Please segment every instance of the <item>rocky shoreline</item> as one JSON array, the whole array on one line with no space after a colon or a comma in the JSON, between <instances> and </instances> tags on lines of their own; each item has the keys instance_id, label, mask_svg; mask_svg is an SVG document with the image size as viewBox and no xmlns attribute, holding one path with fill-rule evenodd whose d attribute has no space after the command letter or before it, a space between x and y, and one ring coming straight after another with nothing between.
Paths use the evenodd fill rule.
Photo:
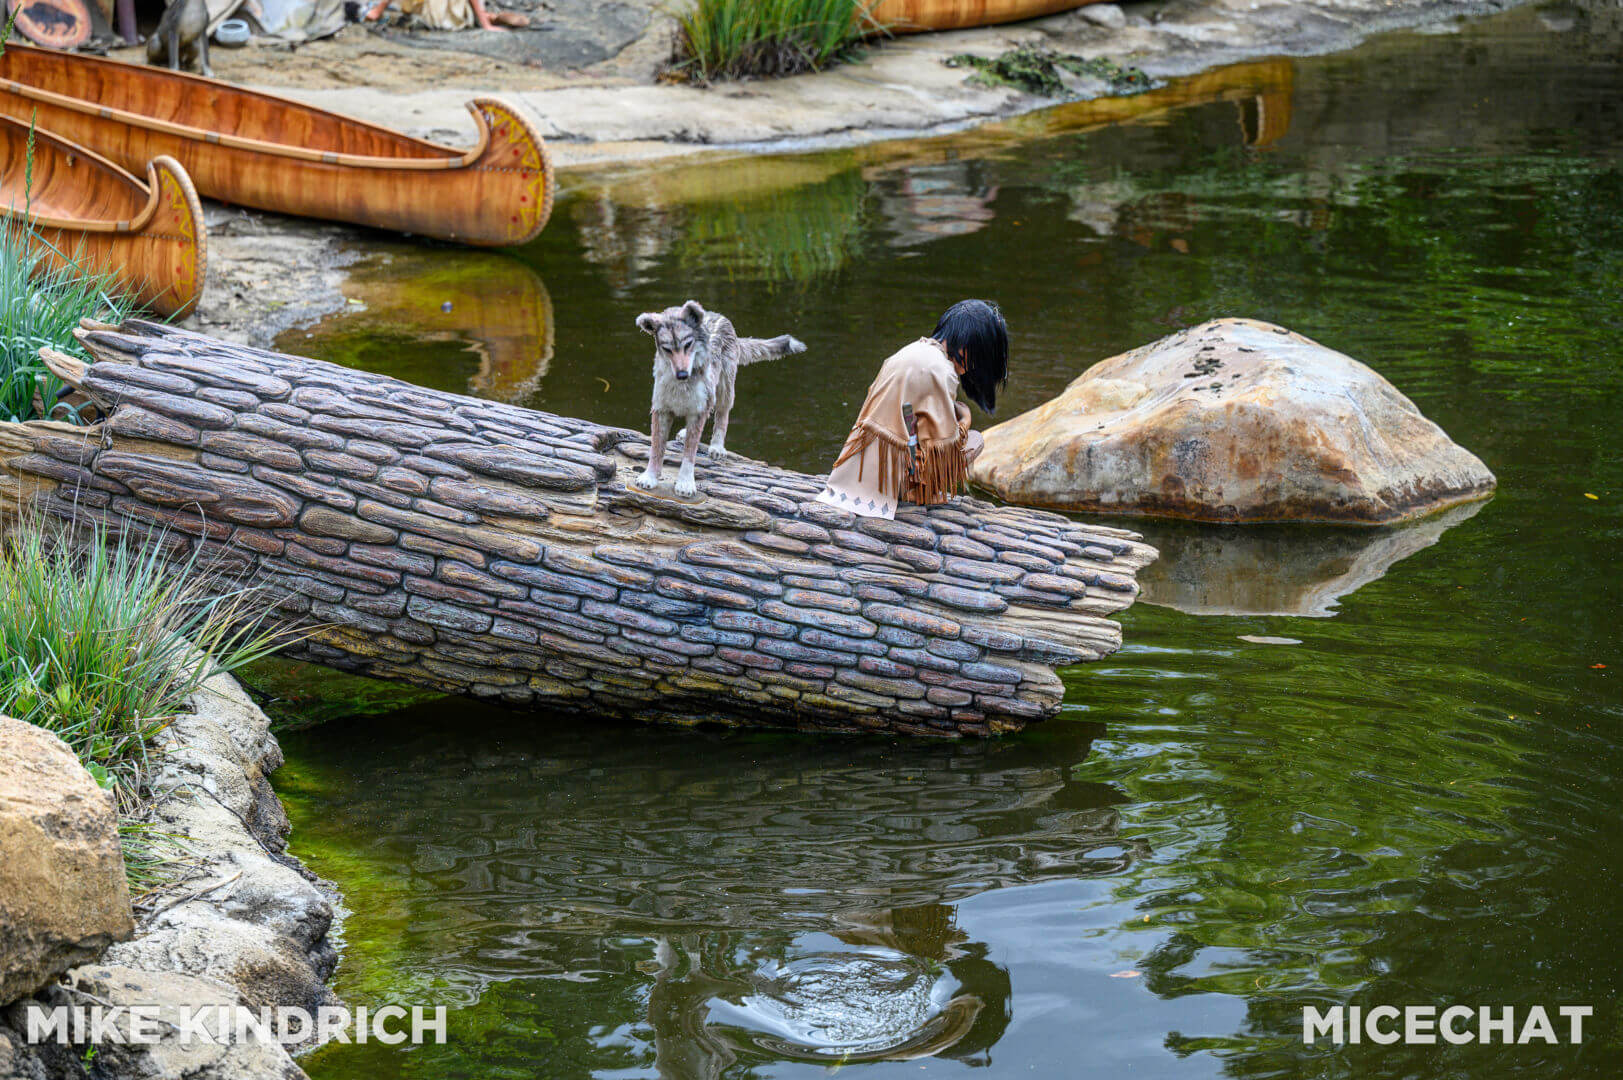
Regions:
<instances>
[{"instance_id":1,"label":"rocky shoreline","mask_svg":"<svg viewBox=\"0 0 1623 1080\"><path fill-rule=\"evenodd\" d=\"M253 1040L223 1044L180 1040L173 1027L181 1010L203 1005L243 1005L253 1008L297 1007L311 1011L336 1002L326 983L338 961L332 939L335 893L286 852L289 822L267 778L283 761L267 717L229 674L207 680L166 730L149 787L156 793L146 816L159 831L173 835L186 853L188 872L137 910L134 937L110 946L97 962L69 969L65 983L54 983L34 996L0 1008L0 1078L23 1080L104 1077L189 1080L292 1080L304 1075L282 1045ZM169 1033L149 1045L102 1044L88 1056L83 1046L26 1045L26 1009L31 1001L46 1005L159 1005L159 1024Z\"/></svg>"}]
</instances>

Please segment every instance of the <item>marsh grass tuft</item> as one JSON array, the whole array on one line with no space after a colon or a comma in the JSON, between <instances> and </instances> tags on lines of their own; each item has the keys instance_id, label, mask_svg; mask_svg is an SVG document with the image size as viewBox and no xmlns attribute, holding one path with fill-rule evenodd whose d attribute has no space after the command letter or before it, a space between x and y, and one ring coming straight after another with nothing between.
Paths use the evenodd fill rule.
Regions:
<instances>
[{"instance_id":1,"label":"marsh grass tuft","mask_svg":"<svg viewBox=\"0 0 1623 1080\"><path fill-rule=\"evenodd\" d=\"M671 11L678 24L666 77L698 83L752 77L778 77L821 69L853 57L864 39L884 31L869 13L874 0L692 0L692 7Z\"/></svg>"},{"instance_id":2,"label":"marsh grass tuft","mask_svg":"<svg viewBox=\"0 0 1623 1080\"><path fill-rule=\"evenodd\" d=\"M4 23L3 28L0 28L0 55L4 55L5 44L10 41L18 18L24 5L16 4L11 10Z\"/></svg>"},{"instance_id":3,"label":"marsh grass tuft","mask_svg":"<svg viewBox=\"0 0 1623 1080\"><path fill-rule=\"evenodd\" d=\"M52 406L61 385L39 359L39 348L48 347L86 359L73 333L84 317L120 321L134 313L136 306L118 292L112 277L85 272L74 255L65 255L63 265L52 269L42 253L30 246L26 225L9 218L0 220L0 422L25 420L37 417L36 400L44 402L53 419L77 419L66 407Z\"/></svg>"},{"instance_id":4,"label":"marsh grass tuft","mask_svg":"<svg viewBox=\"0 0 1623 1080\"><path fill-rule=\"evenodd\" d=\"M151 744L209 676L254 662L296 639L294 634L269 624L272 607L261 588L237 586L193 560L178 566L166 559L164 535L114 532L101 522L75 527L31 521L13 529L0 544L0 713L46 728L64 739L101 785L114 792L125 824L121 829L132 886L140 886L172 857L174 845L152 828L129 820L145 796Z\"/></svg>"}]
</instances>

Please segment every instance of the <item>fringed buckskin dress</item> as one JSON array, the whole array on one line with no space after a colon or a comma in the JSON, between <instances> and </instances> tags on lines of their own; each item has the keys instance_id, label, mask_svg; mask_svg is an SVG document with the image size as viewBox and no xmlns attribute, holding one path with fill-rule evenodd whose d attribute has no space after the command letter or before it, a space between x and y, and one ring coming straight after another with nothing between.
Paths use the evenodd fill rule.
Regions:
<instances>
[{"instance_id":1,"label":"fringed buckskin dress","mask_svg":"<svg viewBox=\"0 0 1623 1080\"><path fill-rule=\"evenodd\" d=\"M837 460L818 501L868 517L893 518L898 502L931 505L947 502L962 488L966 473L965 451L970 418L956 414L955 402L959 386L958 374L939 343L924 337L902 348L886 360L870 387L858 419ZM918 434L918 475L909 481L907 436L902 413L903 402L912 402Z\"/></svg>"}]
</instances>

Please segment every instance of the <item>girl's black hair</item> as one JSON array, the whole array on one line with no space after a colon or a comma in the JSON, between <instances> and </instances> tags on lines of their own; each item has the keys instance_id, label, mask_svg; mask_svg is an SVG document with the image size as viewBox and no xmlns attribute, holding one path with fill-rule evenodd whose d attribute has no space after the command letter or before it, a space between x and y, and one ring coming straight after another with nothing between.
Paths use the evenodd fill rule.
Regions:
<instances>
[{"instance_id":1,"label":"girl's black hair","mask_svg":"<svg viewBox=\"0 0 1623 1080\"><path fill-rule=\"evenodd\" d=\"M976 299L967 299L954 304L940 318L932 336L946 347L948 356L959 360L966 366L959 383L965 394L988 414L995 413L997 388L1007 382L1008 341L1006 324L996 304Z\"/></svg>"}]
</instances>

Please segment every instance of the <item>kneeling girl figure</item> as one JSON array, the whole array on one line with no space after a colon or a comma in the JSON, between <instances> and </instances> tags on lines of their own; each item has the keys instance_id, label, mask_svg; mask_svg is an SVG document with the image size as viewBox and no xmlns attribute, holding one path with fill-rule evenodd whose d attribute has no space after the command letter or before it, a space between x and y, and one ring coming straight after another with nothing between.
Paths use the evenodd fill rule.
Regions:
<instances>
[{"instance_id":1,"label":"kneeling girl figure","mask_svg":"<svg viewBox=\"0 0 1623 1080\"><path fill-rule=\"evenodd\" d=\"M898 503L933 505L949 501L962 487L968 466L984 446L980 434L971 430L969 408L956 400L959 389L989 414L994 411L997 388L1007 381L1008 342L1006 325L995 303L971 299L956 303L941 316L932 335L907 345L884 361L818 501L868 517L893 518ZM903 403L910 403L916 420L917 451L911 454L903 412Z\"/></svg>"}]
</instances>

